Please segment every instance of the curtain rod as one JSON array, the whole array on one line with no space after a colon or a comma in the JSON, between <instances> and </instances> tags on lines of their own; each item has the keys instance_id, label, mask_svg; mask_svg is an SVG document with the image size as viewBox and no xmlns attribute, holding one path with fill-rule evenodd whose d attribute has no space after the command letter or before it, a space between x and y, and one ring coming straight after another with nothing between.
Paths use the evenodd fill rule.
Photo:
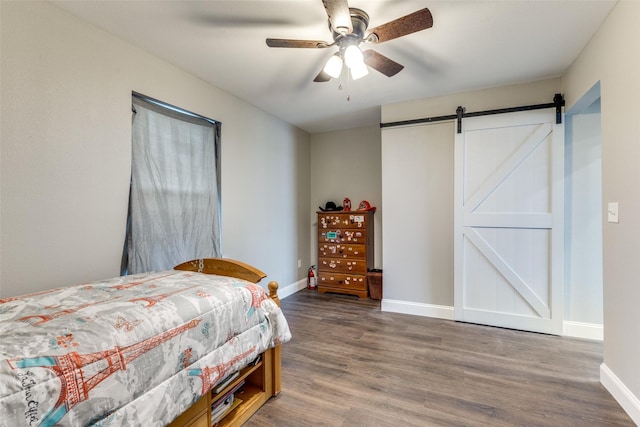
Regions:
<instances>
[{"instance_id":1,"label":"curtain rod","mask_svg":"<svg viewBox=\"0 0 640 427\"><path fill-rule=\"evenodd\" d=\"M145 95L134 91L132 91L132 96L136 98L162 106L186 115L194 117L208 122L215 126L219 126L222 124L218 121L207 117L173 105Z\"/></svg>"},{"instance_id":2,"label":"curtain rod","mask_svg":"<svg viewBox=\"0 0 640 427\"><path fill-rule=\"evenodd\" d=\"M415 119L410 120L380 123L380 128L394 127L401 126L452 120L457 120L457 133L461 133L461 126L462 118L467 117L476 117L481 116L533 110L551 108L556 108L556 124L562 123L561 110L565 103L562 93L555 93L552 103L538 104L489 110L474 112L466 112L464 107L458 106L456 110L456 114Z\"/></svg>"}]
</instances>

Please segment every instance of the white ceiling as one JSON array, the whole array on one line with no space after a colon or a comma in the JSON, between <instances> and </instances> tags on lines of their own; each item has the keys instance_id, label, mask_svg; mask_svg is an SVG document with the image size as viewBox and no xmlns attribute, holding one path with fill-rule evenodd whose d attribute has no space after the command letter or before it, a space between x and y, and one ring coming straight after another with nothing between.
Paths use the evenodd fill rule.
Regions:
<instances>
[{"instance_id":1,"label":"white ceiling","mask_svg":"<svg viewBox=\"0 0 640 427\"><path fill-rule=\"evenodd\" d=\"M336 49L291 49L266 47L265 37L332 41L322 0L301 0L279 1L256 0L162 1L75 0L71 1L53 1L56 5L262 109L311 133L378 124L380 120L380 106L400 101L423 98L560 76L565 71L591 38L617 1L603 0L349 0L349 6L365 10L370 16L369 28L374 27L426 7L430 9L435 23L432 28L370 47L405 66L399 74L389 78L372 69L368 76L356 81L343 81L341 91L338 79L320 84L312 81Z\"/></svg>"}]
</instances>

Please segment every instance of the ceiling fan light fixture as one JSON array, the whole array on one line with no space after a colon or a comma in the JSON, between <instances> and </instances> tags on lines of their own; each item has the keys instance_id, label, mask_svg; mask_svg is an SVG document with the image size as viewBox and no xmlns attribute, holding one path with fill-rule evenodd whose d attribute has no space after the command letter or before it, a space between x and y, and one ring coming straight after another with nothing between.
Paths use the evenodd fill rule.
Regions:
<instances>
[{"instance_id":1,"label":"ceiling fan light fixture","mask_svg":"<svg viewBox=\"0 0 640 427\"><path fill-rule=\"evenodd\" d=\"M351 69L364 65L364 59L363 54L356 44L351 44L345 49L344 54L344 60L347 66Z\"/></svg>"},{"instance_id":2,"label":"ceiling fan light fixture","mask_svg":"<svg viewBox=\"0 0 640 427\"><path fill-rule=\"evenodd\" d=\"M368 73L368 68L364 62L363 62L353 65L355 66L350 67L351 76L353 80L356 80L367 75Z\"/></svg>"},{"instance_id":3,"label":"ceiling fan light fixture","mask_svg":"<svg viewBox=\"0 0 640 427\"><path fill-rule=\"evenodd\" d=\"M341 74L343 63L342 59L339 54L335 54L328 60L323 70L327 74L333 78L338 78Z\"/></svg>"},{"instance_id":4,"label":"ceiling fan light fixture","mask_svg":"<svg viewBox=\"0 0 640 427\"><path fill-rule=\"evenodd\" d=\"M322 0L328 19L329 28L332 33L333 42L313 40L281 39L267 38L266 43L268 47L285 48L328 48L336 45L339 50L336 58L332 57L327 62L320 73L314 78L313 82L325 82L333 78L341 78L345 63L349 75L355 80L368 74L368 66L388 77L394 76L404 68L402 65L371 49L366 49L364 53L359 48L360 43L380 43L395 39L433 27L433 16L427 7L369 29L369 15L361 9L349 7L348 0Z\"/></svg>"}]
</instances>

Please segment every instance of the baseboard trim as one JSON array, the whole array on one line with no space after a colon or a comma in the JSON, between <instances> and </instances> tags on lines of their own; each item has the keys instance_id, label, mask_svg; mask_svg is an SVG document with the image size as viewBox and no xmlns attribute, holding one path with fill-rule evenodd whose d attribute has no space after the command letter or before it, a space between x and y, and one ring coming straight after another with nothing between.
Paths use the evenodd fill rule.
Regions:
<instances>
[{"instance_id":1,"label":"baseboard trim","mask_svg":"<svg viewBox=\"0 0 640 427\"><path fill-rule=\"evenodd\" d=\"M604 335L603 329L603 325L599 324L584 323L580 322L567 321L563 321L563 336L601 341L603 341Z\"/></svg>"},{"instance_id":2,"label":"baseboard trim","mask_svg":"<svg viewBox=\"0 0 640 427\"><path fill-rule=\"evenodd\" d=\"M381 311L385 311L406 314L437 318L449 320L454 320L454 309L450 306L444 306L406 301L386 299L381 300Z\"/></svg>"},{"instance_id":3,"label":"baseboard trim","mask_svg":"<svg viewBox=\"0 0 640 427\"><path fill-rule=\"evenodd\" d=\"M307 282L306 278L305 278L286 286L278 288L278 295L281 300L307 287Z\"/></svg>"},{"instance_id":4,"label":"baseboard trim","mask_svg":"<svg viewBox=\"0 0 640 427\"><path fill-rule=\"evenodd\" d=\"M620 405L623 409L637 425L640 425L640 401L626 386L603 362L600 366L600 382L609 392Z\"/></svg>"},{"instance_id":5,"label":"baseboard trim","mask_svg":"<svg viewBox=\"0 0 640 427\"><path fill-rule=\"evenodd\" d=\"M454 308L450 306L445 306L399 300L383 299L381 303L381 310L385 311L429 317L451 320L454 320ZM568 321L563 321L563 335L569 337L586 339L602 341L604 336L603 329L603 325L578 322Z\"/></svg>"}]
</instances>

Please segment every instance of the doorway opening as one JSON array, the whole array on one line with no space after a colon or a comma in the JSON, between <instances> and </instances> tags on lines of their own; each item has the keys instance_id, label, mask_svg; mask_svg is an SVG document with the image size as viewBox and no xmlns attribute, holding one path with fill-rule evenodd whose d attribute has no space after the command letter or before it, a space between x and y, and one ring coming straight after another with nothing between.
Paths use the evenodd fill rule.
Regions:
<instances>
[{"instance_id":1,"label":"doorway opening","mask_svg":"<svg viewBox=\"0 0 640 427\"><path fill-rule=\"evenodd\" d=\"M565 140L565 244L564 309L563 335L599 340L603 340L602 207L601 136L601 116L600 83L596 83L566 114Z\"/></svg>"}]
</instances>

